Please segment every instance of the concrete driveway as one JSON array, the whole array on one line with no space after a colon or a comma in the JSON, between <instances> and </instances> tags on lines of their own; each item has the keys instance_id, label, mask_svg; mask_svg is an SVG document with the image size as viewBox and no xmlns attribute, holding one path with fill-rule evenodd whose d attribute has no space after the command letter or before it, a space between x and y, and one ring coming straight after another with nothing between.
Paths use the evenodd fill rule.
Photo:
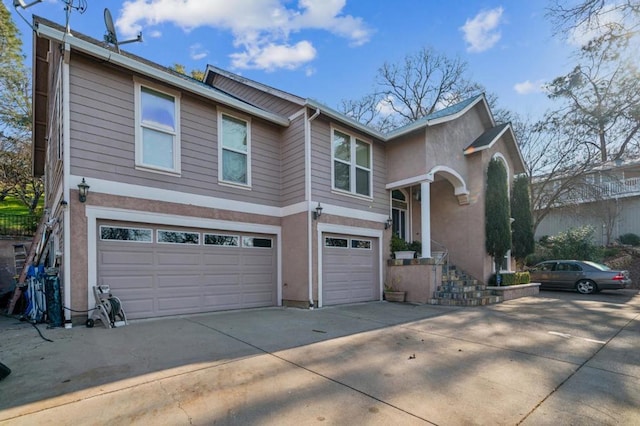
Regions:
<instances>
[{"instance_id":1,"label":"concrete driveway","mask_svg":"<svg viewBox=\"0 0 640 426\"><path fill-rule=\"evenodd\" d=\"M408 305L379 302L313 310L278 308L229 312L137 322L117 329L75 327L71 330L38 328L49 341L43 340L33 326L0 316L0 360L14 370L0 385L0 424L78 425L93 424L236 424L240 425L373 424L434 424L443 425L476 424L538 425L543 424L640 424L640 294L627 290L586 296L571 292L548 292L487 307L465 308Z\"/></svg>"}]
</instances>

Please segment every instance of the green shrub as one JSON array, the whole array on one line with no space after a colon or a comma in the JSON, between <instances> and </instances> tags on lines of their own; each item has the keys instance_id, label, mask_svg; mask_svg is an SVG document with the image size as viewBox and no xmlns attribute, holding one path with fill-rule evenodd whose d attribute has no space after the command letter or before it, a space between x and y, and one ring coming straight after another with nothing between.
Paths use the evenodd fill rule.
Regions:
<instances>
[{"instance_id":1,"label":"green shrub","mask_svg":"<svg viewBox=\"0 0 640 426\"><path fill-rule=\"evenodd\" d=\"M397 233L394 233L391 238L390 245L390 249L392 253L394 253L398 251L404 251L408 250L408 246L407 242L403 239L399 237Z\"/></svg>"},{"instance_id":2,"label":"green shrub","mask_svg":"<svg viewBox=\"0 0 640 426\"><path fill-rule=\"evenodd\" d=\"M608 258L617 257L620 253L620 248L614 247L606 247L603 252L603 256L604 258Z\"/></svg>"},{"instance_id":3,"label":"green shrub","mask_svg":"<svg viewBox=\"0 0 640 426\"><path fill-rule=\"evenodd\" d=\"M619 238L620 243L622 244L634 246L640 246L640 238L637 234L631 233L622 234Z\"/></svg>"},{"instance_id":4,"label":"green shrub","mask_svg":"<svg viewBox=\"0 0 640 426\"><path fill-rule=\"evenodd\" d=\"M516 275L516 284L526 284L530 283L530 273L527 271L523 272L517 272Z\"/></svg>"},{"instance_id":5,"label":"green shrub","mask_svg":"<svg viewBox=\"0 0 640 426\"><path fill-rule=\"evenodd\" d=\"M407 247L409 248L406 248L410 251L414 251L419 254L422 252L422 246L421 241L414 241L410 243L409 243Z\"/></svg>"},{"instance_id":6,"label":"green shrub","mask_svg":"<svg viewBox=\"0 0 640 426\"><path fill-rule=\"evenodd\" d=\"M572 228L566 231L547 238L545 242L538 245L536 251L537 261L556 259L567 259L588 260L601 262L603 258L603 249L593 243L594 228L590 226L576 228Z\"/></svg>"},{"instance_id":7,"label":"green shrub","mask_svg":"<svg viewBox=\"0 0 640 426\"><path fill-rule=\"evenodd\" d=\"M508 286L515 285L526 284L530 283L530 276L529 272L504 272L500 273L501 279L501 286ZM497 286L497 281L496 274L492 274L489 279L488 284L490 286Z\"/></svg>"}]
</instances>

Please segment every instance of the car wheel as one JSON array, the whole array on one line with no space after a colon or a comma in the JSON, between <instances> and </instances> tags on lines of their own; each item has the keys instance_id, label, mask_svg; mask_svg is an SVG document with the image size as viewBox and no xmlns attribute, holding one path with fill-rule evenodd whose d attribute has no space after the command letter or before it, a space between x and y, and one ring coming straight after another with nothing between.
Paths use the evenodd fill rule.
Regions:
<instances>
[{"instance_id":1,"label":"car wheel","mask_svg":"<svg viewBox=\"0 0 640 426\"><path fill-rule=\"evenodd\" d=\"M593 281L585 279L581 280L576 283L576 288L579 293L584 294L590 294L594 293L598 291L597 286Z\"/></svg>"}]
</instances>

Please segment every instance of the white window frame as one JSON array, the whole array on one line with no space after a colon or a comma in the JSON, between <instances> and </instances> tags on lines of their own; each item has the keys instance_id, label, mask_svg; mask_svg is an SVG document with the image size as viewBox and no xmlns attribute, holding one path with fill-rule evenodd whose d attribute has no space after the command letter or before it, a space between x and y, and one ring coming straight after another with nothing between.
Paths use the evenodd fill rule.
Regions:
<instances>
[{"instance_id":1,"label":"white window frame","mask_svg":"<svg viewBox=\"0 0 640 426\"><path fill-rule=\"evenodd\" d=\"M218 120L218 183L221 184L249 189L252 185L251 148L251 121L250 117L235 114L223 109L219 109L217 114ZM247 139L247 148L246 153L223 146L223 116L227 116L236 120L242 121L246 123ZM247 169L246 173L247 179L246 183L223 180L223 149L246 155L246 161Z\"/></svg>"},{"instance_id":2,"label":"white window frame","mask_svg":"<svg viewBox=\"0 0 640 426\"><path fill-rule=\"evenodd\" d=\"M344 129L331 126L330 142L331 156L331 180L332 190L339 193L346 194L369 200L373 200L373 145L371 141L361 137L358 137ZM348 164L343 160L335 158L334 151L334 134L337 131L349 137L350 149L350 190L348 191L341 188L336 188L335 183L335 162L337 161L344 164ZM370 194L359 194L356 189L356 173L357 169L367 170L369 173L369 186ZM369 145L369 163L370 167L368 169L357 165L356 154L357 141L359 141Z\"/></svg>"},{"instance_id":3,"label":"white window frame","mask_svg":"<svg viewBox=\"0 0 640 426\"><path fill-rule=\"evenodd\" d=\"M181 137L180 124L181 120L180 111L180 93L152 84L134 79L135 93L135 164L136 168L161 173L173 175L180 175L181 171ZM143 140L142 129L143 127L141 115L142 111L141 106L142 98L141 93L143 87L167 96L173 97L174 101L175 131L170 133L165 129L161 129L147 124L143 126L173 136L173 160L174 168L169 168L163 167L151 164L145 164L143 161Z\"/></svg>"}]
</instances>

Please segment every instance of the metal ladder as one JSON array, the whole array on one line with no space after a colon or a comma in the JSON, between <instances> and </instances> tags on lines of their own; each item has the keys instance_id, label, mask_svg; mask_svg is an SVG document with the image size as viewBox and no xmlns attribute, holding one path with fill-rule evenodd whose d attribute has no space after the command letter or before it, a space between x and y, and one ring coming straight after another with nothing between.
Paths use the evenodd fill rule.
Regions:
<instances>
[{"instance_id":1,"label":"metal ladder","mask_svg":"<svg viewBox=\"0 0 640 426\"><path fill-rule=\"evenodd\" d=\"M22 271L26 262L27 254L24 244L14 244L14 257L15 271L15 275L19 275Z\"/></svg>"}]
</instances>

